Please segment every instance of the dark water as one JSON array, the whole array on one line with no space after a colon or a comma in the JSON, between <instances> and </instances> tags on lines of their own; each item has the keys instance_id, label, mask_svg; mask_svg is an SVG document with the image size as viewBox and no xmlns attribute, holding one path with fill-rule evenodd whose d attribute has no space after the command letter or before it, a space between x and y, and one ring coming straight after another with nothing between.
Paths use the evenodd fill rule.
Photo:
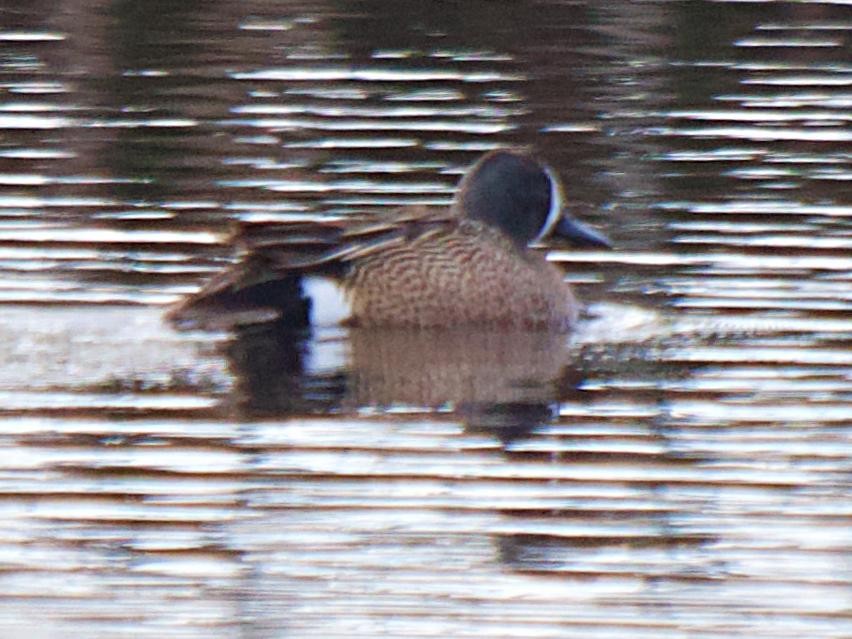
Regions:
<instances>
[{"instance_id":1,"label":"dark water","mask_svg":"<svg viewBox=\"0 0 852 639\"><path fill-rule=\"evenodd\" d=\"M698 637L852 637L852 112L851 7L843 2L223 2L6 2L0 3L0 634L9 637ZM534 146L564 178L575 212L608 233L619 249L613 253L553 251L591 313L570 340L538 335L361 333L325 328L302 340L263 329L236 335L175 332L161 322L163 305L194 289L231 257L225 234L233 222L318 219L413 203L446 203L461 172L484 150L507 144Z\"/></svg>"}]
</instances>

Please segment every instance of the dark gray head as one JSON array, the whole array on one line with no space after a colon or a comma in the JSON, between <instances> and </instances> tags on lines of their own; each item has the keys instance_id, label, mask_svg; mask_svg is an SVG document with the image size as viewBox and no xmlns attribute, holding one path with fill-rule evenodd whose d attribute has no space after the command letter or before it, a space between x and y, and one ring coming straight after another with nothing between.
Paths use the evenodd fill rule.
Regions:
<instances>
[{"instance_id":1,"label":"dark gray head","mask_svg":"<svg viewBox=\"0 0 852 639\"><path fill-rule=\"evenodd\" d=\"M484 155L468 172L460 182L454 207L458 214L496 226L519 244L526 245L552 234L564 237L580 245L609 247L610 243L606 237L567 215L564 209L561 185L553 172L547 167L522 152L496 149Z\"/></svg>"}]
</instances>

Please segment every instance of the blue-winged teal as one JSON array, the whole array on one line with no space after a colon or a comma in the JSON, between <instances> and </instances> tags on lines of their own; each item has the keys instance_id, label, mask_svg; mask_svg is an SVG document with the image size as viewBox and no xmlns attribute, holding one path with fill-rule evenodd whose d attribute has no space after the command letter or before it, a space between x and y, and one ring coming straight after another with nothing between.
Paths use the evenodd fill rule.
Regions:
<instances>
[{"instance_id":1,"label":"blue-winged teal","mask_svg":"<svg viewBox=\"0 0 852 639\"><path fill-rule=\"evenodd\" d=\"M565 214L561 185L552 170L521 151L498 150L486 154L463 176L450 210L437 211L416 207L402 210L394 219L376 217L360 224L333 222L308 227L304 224L246 225L237 239L243 257L239 262L168 312L170 320L179 323L231 326L277 319L293 324L306 323L314 316L325 316L324 302L311 298L333 289L341 292L337 300L346 304L346 324L364 327L443 327L471 325L557 330L568 330L577 318L579 306L559 269L530 246L550 235L561 236L583 245L609 247L608 239Z\"/></svg>"}]
</instances>

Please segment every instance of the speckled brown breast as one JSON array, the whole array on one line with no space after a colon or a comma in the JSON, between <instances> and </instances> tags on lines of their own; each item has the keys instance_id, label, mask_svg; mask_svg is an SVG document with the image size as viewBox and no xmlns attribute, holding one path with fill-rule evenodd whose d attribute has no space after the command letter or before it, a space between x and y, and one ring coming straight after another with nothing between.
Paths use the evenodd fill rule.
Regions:
<instances>
[{"instance_id":1,"label":"speckled brown breast","mask_svg":"<svg viewBox=\"0 0 852 639\"><path fill-rule=\"evenodd\" d=\"M365 327L391 326L442 327L469 324L561 330L567 330L577 318L578 304L559 270L537 252L519 249L501 233L477 222L465 222L451 229L414 238L404 244L386 248L356 261L344 282L352 307L352 324Z\"/></svg>"}]
</instances>

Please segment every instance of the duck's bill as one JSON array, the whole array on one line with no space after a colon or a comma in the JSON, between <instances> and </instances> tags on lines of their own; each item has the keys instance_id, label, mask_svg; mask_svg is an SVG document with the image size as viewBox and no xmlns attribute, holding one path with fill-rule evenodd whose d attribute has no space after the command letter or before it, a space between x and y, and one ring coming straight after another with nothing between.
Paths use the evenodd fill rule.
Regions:
<instances>
[{"instance_id":1,"label":"duck's bill","mask_svg":"<svg viewBox=\"0 0 852 639\"><path fill-rule=\"evenodd\" d=\"M569 216L565 215L560 219L553 233L554 236L566 239L579 246L583 246L605 248L613 248L610 240L602 233L588 226Z\"/></svg>"}]
</instances>

